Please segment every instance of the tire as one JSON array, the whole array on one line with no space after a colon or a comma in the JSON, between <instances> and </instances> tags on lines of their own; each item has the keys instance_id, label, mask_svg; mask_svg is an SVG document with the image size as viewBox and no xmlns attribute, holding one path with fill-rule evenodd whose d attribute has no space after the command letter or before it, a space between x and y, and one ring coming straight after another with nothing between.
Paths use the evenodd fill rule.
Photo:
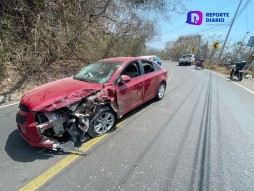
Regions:
<instances>
[{"instance_id":1,"label":"tire","mask_svg":"<svg viewBox=\"0 0 254 191\"><path fill-rule=\"evenodd\" d=\"M230 78L233 79L234 75L234 71L232 70L230 74Z\"/></svg>"},{"instance_id":2,"label":"tire","mask_svg":"<svg viewBox=\"0 0 254 191\"><path fill-rule=\"evenodd\" d=\"M202 71L204 68L203 64L201 67Z\"/></svg>"},{"instance_id":3,"label":"tire","mask_svg":"<svg viewBox=\"0 0 254 191\"><path fill-rule=\"evenodd\" d=\"M91 120L89 126L88 133L91 137L95 137L100 136L107 133L108 132L115 126L117 119L115 112L109 107L108 106L104 106L97 110L96 114L94 116Z\"/></svg>"},{"instance_id":4,"label":"tire","mask_svg":"<svg viewBox=\"0 0 254 191\"><path fill-rule=\"evenodd\" d=\"M239 73L238 76L238 80L241 81L243 77L243 73Z\"/></svg>"},{"instance_id":5,"label":"tire","mask_svg":"<svg viewBox=\"0 0 254 191\"><path fill-rule=\"evenodd\" d=\"M161 82L158 89L156 97L157 100L160 100L164 97L166 88L166 83L165 82Z\"/></svg>"}]
</instances>

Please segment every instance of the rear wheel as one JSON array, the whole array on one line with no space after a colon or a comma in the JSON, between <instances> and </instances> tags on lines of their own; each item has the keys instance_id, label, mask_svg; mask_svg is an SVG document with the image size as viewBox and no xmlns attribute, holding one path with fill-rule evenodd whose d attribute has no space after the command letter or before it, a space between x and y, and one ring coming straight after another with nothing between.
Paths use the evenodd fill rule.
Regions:
<instances>
[{"instance_id":1,"label":"rear wheel","mask_svg":"<svg viewBox=\"0 0 254 191\"><path fill-rule=\"evenodd\" d=\"M117 118L115 113L110 107L106 106L101 108L100 108L90 122L89 126L88 133L91 137L95 137L100 136L108 132L115 126Z\"/></svg>"},{"instance_id":2,"label":"rear wheel","mask_svg":"<svg viewBox=\"0 0 254 191\"><path fill-rule=\"evenodd\" d=\"M165 82L161 82L160 86L159 86L156 98L157 100L161 100L164 96L165 94L166 86Z\"/></svg>"},{"instance_id":3,"label":"rear wheel","mask_svg":"<svg viewBox=\"0 0 254 191\"><path fill-rule=\"evenodd\" d=\"M232 70L230 74L230 75L231 80L234 76L234 70Z\"/></svg>"}]
</instances>

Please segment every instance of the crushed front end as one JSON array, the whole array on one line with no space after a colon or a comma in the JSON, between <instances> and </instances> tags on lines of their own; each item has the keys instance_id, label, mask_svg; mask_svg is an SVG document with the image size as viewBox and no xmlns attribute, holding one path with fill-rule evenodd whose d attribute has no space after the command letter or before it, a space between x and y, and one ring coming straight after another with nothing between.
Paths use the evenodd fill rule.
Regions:
<instances>
[{"instance_id":1,"label":"crushed front end","mask_svg":"<svg viewBox=\"0 0 254 191\"><path fill-rule=\"evenodd\" d=\"M27 106L21 101L19 105L19 110L16 117L16 121L21 134L26 141L32 146L45 148L52 149L61 149L66 142L72 141L73 147L78 147L84 142L88 139L87 131L89 127L89 123L91 119L96 112L101 106L109 103L110 99L101 99L101 91L96 93L88 96L76 102L54 110L50 111L45 110L39 111L34 111ZM52 104L50 107L52 108Z\"/></svg>"}]
</instances>

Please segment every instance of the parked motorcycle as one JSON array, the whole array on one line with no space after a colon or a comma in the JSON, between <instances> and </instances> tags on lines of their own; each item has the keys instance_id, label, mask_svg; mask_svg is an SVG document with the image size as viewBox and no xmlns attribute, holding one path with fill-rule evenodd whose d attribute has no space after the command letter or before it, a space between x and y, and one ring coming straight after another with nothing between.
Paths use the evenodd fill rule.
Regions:
<instances>
[{"instance_id":1,"label":"parked motorcycle","mask_svg":"<svg viewBox=\"0 0 254 191\"><path fill-rule=\"evenodd\" d=\"M246 61L241 60L241 61L230 63L232 64L231 66L232 70L230 74L230 78L233 79L235 75L236 77L237 75L238 80L241 81L243 77L243 74L244 70L243 70L246 64Z\"/></svg>"},{"instance_id":2,"label":"parked motorcycle","mask_svg":"<svg viewBox=\"0 0 254 191\"><path fill-rule=\"evenodd\" d=\"M196 61L196 69L198 69L198 67L202 69L203 71L204 67L204 63L203 65L204 61L204 59L200 59Z\"/></svg>"}]
</instances>

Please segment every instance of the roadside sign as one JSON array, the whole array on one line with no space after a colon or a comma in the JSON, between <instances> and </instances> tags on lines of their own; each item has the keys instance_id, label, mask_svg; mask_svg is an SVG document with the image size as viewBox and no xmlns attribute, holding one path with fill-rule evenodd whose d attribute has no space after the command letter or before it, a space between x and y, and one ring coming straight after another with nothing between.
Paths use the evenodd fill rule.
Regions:
<instances>
[{"instance_id":1,"label":"roadside sign","mask_svg":"<svg viewBox=\"0 0 254 191\"><path fill-rule=\"evenodd\" d=\"M212 46L213 49L218 49L219 47L219 42L214 42Z\"/></svg>"},{"instance_id":2,"label":"roadside sign","mask_svg":"<svg viewBox=\"0 0 254 191\"><path fill-rule=\"evenodd\" d=\"M196 50L196 48L194 47L192 47L192 52L195 52Z\"/></svg>"}]
</instances>

